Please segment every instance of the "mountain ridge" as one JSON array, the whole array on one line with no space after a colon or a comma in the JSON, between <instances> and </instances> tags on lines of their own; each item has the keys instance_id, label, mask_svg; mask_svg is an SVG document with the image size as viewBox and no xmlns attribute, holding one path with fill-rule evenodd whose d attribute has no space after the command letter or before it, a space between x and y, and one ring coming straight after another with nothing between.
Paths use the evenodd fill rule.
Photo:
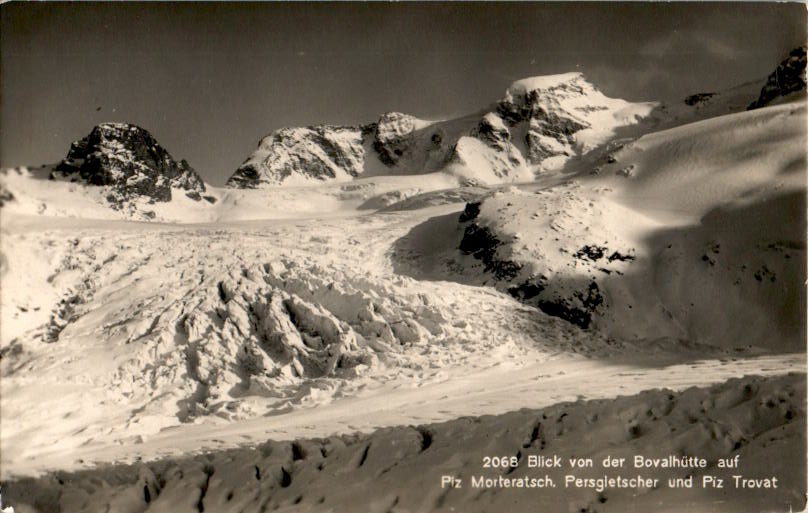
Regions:
<instances>
[{"instance_id":1,"label":"mountain ridge","mask_svg":"<svg viewBox=\"0 0 808 513\"><path fill-rule=\"evenodd\" d=\"M624 124L630 124L647 115L653 107L650 103L635 104L606 97L579 72L528 78L514 82L507 90L504 97L475 114L443 121L427 121L399 112L387 112L375 122L362 125L320 125L298 128L287 127L276 130L260 140L258 148L227 181L227 187L260 188L276 185L345 181L368 174L420 173L443 170L485 182L495 183L530 179L548 159L568 157L588 148L587 143L579 144L575 134L587 130L591 132L607 131Z\"/></svg>"},{"instance_id":2,"label":"mountain ridge","mask_svg":"<svg viewBox=\"0 0 808 513\"><path fill-rule=\"evenodd\" d=\"M327 205L354 201L362 208L378 204L388 208L393 200L446 188L531 182L559 172L597 174L622 146L642 135L759 106L784 102L805 90L805 47L794 49L759 88L762 81L751 81L726 90L693 94L676 103L633 103L606 97L579 72L525 78L513 82L501 98L475 112L451 119L426 120L400 112L387 112L374 122L347 125L331 124L279 128L260 140L259 146L221 188L208 185L185 160L175 160L147 130L129 123L113 122L97 124L87 136L74 142L65 158L55 165L5 170L0 175L0 206L7 212L67 217L116 218L189 222L193 220L250 219L267 215L267 206L276 216L289 217L287 211L312 214ZM259 191L280 187L286 189L304 187L318 198L316 207L299 201L288 202L289 193L272 192L272 203ZM249 213L236 204L259 209ZM330 190L316 187L337 184Z\"/></svg>"}]
</instances>

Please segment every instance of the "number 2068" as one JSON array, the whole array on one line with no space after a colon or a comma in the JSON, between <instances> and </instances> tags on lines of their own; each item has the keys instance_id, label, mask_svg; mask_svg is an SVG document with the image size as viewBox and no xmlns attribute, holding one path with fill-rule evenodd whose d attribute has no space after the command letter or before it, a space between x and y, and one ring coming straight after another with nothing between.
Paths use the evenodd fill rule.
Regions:
<instances>
[{"instance_id":1,"label":"number 2068","mask_svg":"<svg viewBox=\"0 0 808 513\"><path fill-rule=\"evenodd\" d=\"M502 468L517 467L519 460L517 456L504 456L500 457L496 456L492 457L486 455L483 459L483 468Z\"/></svg>"}]
</instances>

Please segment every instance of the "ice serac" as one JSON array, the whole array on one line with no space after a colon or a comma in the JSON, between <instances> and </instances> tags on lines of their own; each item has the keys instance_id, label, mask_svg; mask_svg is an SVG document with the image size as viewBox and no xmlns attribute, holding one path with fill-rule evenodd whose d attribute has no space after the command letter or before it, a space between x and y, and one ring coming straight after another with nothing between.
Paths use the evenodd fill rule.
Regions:
<instances>
[{"instance_id":1,"label":"ice serac","mask_svg":"<svg viewBox=\"0 0 808 513\"><path fill-rule=\"evenodd\" d=\"M806 46L802 46L794 49L790 52L788 57L781 62L775 70L769 76L766 83L761 90L758 99L751 103L747 109L750 110L766 106L777 98L801 91L806 90Z\"/></svg>"},{"instance_id":2,"label":"ice serac","mask_svg":"<svg viewBox=\"0 0 808 513\"><path fill-rule=\"evenodd\" d=\"M649 103L632 104L625 101L606 97L578 72L519 80L510 86L502 100L476 113L458 118L432 122L399 112L387 112L377 122L359 126L318 126L303 128L282 128L264 138L257 149L227 182L230 187L257 188L274 185L300 185L333 181L347 181L361 176L370 170L374 173L413 174L441 171L487 183L497 183L530 180L537 171L562 164L569 157L586 152L610 139L616 127L632 124L650 113L654 105Z\"/></svg>"},{"instance_id":3,"label":"ice serac","mask_svg":"<svg viewBox=\"0 0 808 513\"><path fill-rule=\"evenodd\" d=\"M121 123L105 123L95 126L88 136L72 143L66 158L56 165L50 175L52 179L80 180L89 185L112 187L107 199L115 207L120 208L125 201L139 197L145 197L151 202L169 202L172 198L171 188L185 189L187 197L198 201L205 190L204 182L185 160L176 161L154 138L147 130L131 124Z\"/></svg>"}]
</instances>

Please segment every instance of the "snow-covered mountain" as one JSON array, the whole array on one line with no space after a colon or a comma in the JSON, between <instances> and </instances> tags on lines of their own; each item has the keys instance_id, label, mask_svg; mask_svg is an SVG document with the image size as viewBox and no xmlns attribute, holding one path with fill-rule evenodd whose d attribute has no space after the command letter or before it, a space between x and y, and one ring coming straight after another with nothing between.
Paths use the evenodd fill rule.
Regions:
<instances>
[{"instance_id":1,"label":"snow-covered mountain","mask_svg":"<svg viewBox=\"0 0 808 513\"><path fill-rule=\"evenodd\" d=\"M110 122L96 125L87 136L72 143L65 158L56 164L0 170L0 205L6 213L32 214L62 217L74 217L108 219L117 218L140 220L192 220L200 218L194 211L209 211L218 199L187 161L175 159L147 130L131 124Z\"/></svg>"},{"instance_id":2,"label":"snow-covered mountain","mask_svg":"<svg viewBox=\"0 0 808 513\"><path fill-rule=\"evenodd\" d=\"M360 175L363 171L365 154L363 147L363 133L366 127L336 126L324 126L299 128L286 128L278 130L262 140L257 151L228 179L228 185L243 188L254 188L264 184L275 184L286 181L318 179L344 181Z\"/></svg>"},{"instance_id":3,"label":"snow-covered mountain","mask_svg":"<svg viewBox=\"0 0 808 513\"><path fill-rule=\"evenodd\" d=\"M336 452L291 443L270 452L245 448L246 460L195 460L194 469L147 479L122 470L130 495L104 485L79 491L43 480L46 490L60 490L61 511L92 510L109 496L114 511L261 510L249 486L277 497L280 489L293 491L287 510L312 511L321 497L305 491L348 468L378 482L381 467L395 473L403 447L443 468L449 441L467 441L468 415L491 415L582 399L611 399L628 391L706 385L741 376L804 373L806 250L806 101L792 93L749 112L763 80L657 107L608 98L577 73L518 80L490 107L461 118L432 122L393 112L368 125L286 128L271 134L223 188L205 185L186 163L176 161L144 130L124 124L101 124L57 165L0 172L0 395L3 493L7 477L259 443L449 420L443 428L392 430L372 442L335 442ZM565 440L576 453L597 429L616 439L605 450L630 454L660 446L728 454L748 443L768 444L770 430L783 425L804 441L804 388L781 401L771 391L800 381L793 376L753 389L759 379L731 382L715 394L690 392L685 410L671 409L673 392L644 393L608 414L592 403L560 407L549 423L538 414L517 424L486 420L519 435L507 454ZM751 431L703 429L733 424L741 396ZM704 404L708 400L732 410L718 421ZM490 454L506 454L504 446L474 445ZM384 496L378 510L389 511L397 496ZM232 486L218 476L253 476ZM24 485L11 495L24 511Z\"/></svg>"},{"instance_id":4,"label":"snow-covered mountain","mask_svg":"<svg viewBox=\"0 0 808 513\"><path fill-rule=\"evenodd\" d=\"M105 123L93 128L89 135L73 143L65 159L58 164L0 171L0 205L5 211L46 216L191 222L284 217L343 208L346 204L363 209L387 207L418 194L461 186L529 182L561 168L567 173L602 165L601 160L612 160L614 151L642 134L742 110L773 94L769 83L760 93L761 82L754 81L723 91L691 95L679 104L633 103L606 97L579 72L517 80L506 91L503 98L478 112L455 119L428 121L398 112L388 112L371 124L352 126L325 125L279 129L263 139L258 148L230 178L223 189L205 184L185 160L177 161L143 128L123 123ZM768 81L784 88L780 93L804 91L804 80L799 73L805 49L795 49ZM274 188L271 202L261 189Z\"/></svg>"},{"instance_id":5,"label":"snow-covered mountain","mask_svg":"<svg viewBox=\"0 0 808 513\"><path fill-rule=\"evenodd\" d=\"M149 132L137 126L124 123L105 123L95 126L87 136L72 143L66 158L59 163L50 174L50 179L66 179L73 182L81 181L89 185L111 186L112 192L107 197L113 208L120 208L126 201L135 197L144 197L153 202L166 202L172 199L172 188L184 190L189 198L199 201L206 188L202 180L184 159L179 161L174 160L165 148L160 145Z\"/></svg>"},{"instance_id":6,"label":"snow-covered mountain","mask_svg":"<svg viewBox=\"0 0 808 513\"><path fill-rule=\"evenodd\" d=\"M612 163L604 163L598 173L581 174L566 182L500 189L466 205L462 214L432 228L446 238L446 253L430 252L431 277L491 285L538 309L586 329L594 327L622 338L664 335L716 345L735 344L739 340L798 350L805 342L799 284L805 281L805 177L805 103L794 102L711 119L645 135L615 151ZM403 271L423 278L423 265L402 262ZM755 322L737 324L740 315Z\"/></svg>"},{"instance_id":7,"label":"snow-covered mountain","mask_svg":"<svg viewBox=\"0 0 808 513\"><path fill-rule=\"evenodd\" d=\"M230 187L255 188L281 184L297 185L327 181L347 181L362 176L384 174L417 174L444 170L454 175L487 183L495 183L531 180L542 168L557 167L570 156L586 152L609 138L617 127L635 123L653 109L653 103L633 103L606 97L579 72L520 80L509 86L504 98L487 110L457 119L430 122L397 112L386 113L375 123L359 126L321 126L279 129L260 141L259 147L227 181Z\"/></svg>"}]
</instances>

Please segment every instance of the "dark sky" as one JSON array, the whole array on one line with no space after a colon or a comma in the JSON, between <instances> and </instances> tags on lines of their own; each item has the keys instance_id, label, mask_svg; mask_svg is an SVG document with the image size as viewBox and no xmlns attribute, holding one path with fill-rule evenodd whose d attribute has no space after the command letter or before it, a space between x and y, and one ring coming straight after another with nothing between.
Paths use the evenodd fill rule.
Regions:
<instances>
[{"instance_id":1,"label":"dark sky","mask_svg":"<svg viewBox=\"0 0 808 513\"><path fill-rule=\"evenodd\" d=\"M790 50L806 40L806 6L800 3L585 3L283 3L206 3L153 3L8 3L1 6L0 59L0 163L5 166L56 162L65 155L71 141L83 137L100 121L127 121L148 129L175 158L185 158L212 184L221 184L254 149L260 137L279 127L324 123L356 123L374 121L383 111L398 110L429 119L470 113L500 98L513 79L579 70L608 95L632 100L679 99L690 93L714 90L765 77Z\"/></svg>"}]
</instances>

